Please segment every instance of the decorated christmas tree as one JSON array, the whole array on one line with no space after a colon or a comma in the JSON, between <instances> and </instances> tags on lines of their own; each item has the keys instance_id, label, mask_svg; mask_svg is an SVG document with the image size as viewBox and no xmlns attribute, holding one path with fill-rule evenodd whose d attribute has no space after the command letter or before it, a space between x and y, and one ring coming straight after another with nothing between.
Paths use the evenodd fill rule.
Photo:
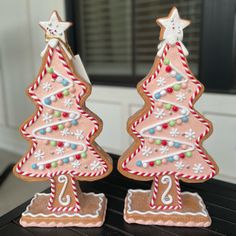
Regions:
<instances>
[{"instance_id":1,"label":"decorated christmas tree","mask_svg":"<svg viewBox=\"0 0 236 236\"><path fill-rule=\"evenodd\" d=\"M51 194L36 194L31 203L23 214L20 223L24 226L35 226L48 227L55 226L59 227L68 226L99 226L103 224L105 216L106 202L105 194L82 193L77 180L92 181L103 178L111 172L112 168L112 163L110 158L94 141L96 137L100 132L102 128L102 122L98 117L85 107L85 100L90 94L91 90L91 86L82 75L75 72L84 70L83 66L79 59L72 54L65 37L65 30L72 24L68 22L62 22L57 12L53 12L48 22L40 22L40 26L44 29L47 45L41 54L42 58L42 65L35 81L28 89L28 93L37 107L37 111L21 127L21 132L26 139L30 142L30 149L15 166L14 173L20 178L30 181L45 181L50 180L51 184Z\"/></svg>"},{"instance_id":2,"label":"decorated christmas tree","mask_svg":"<svg viewBox=\"0 0 236 236\"><path fill-rule=\"evenodd\" d=\"M211 222L204 205L199 195L190 193L181 193L180 189L179 180L187 182L203 182L213 177L219 171L214 161L202 146L203 141L212 133L212 126L210 122L194 109L194 104L201 95L204 89L203 85L196 79L190 70L186 58L189 53L182 42L183 36L183 29L191 23L187 20L180 19L177 9L174 7L166 18L157 19L157 23L161 26L160 38L161 42L158 47L158 52L153 66L148 76L141 81L137 87L138 91L145 100L145 106L132 117L128 120L128 131L135 141L121 157L118 164L118 168L121 173L130 178L144 181L153 180L152 191L133 190L129 190L125 203L125 220L130 223L174 225L181 226L209 226Z\"/></svg>"}]
</instances>

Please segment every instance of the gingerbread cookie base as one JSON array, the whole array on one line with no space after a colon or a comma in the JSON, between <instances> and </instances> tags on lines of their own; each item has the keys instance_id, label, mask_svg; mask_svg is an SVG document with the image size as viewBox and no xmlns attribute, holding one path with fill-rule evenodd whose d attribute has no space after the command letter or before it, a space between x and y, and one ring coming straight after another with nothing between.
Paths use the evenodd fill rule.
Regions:
<instances>
[{"instance_id":1,"label":"gingerbread cookie base","mask_svg":"<svg viewBox=\"0 0 236 236\"><path fill-rule=\"evenodd\" d=\"M181 193L182 201L183 206L181 210L169 211L161 211L150 209L149 204L150 190L129 190L127 195L125 199L124 218L127 223L134 223L146 225L159 225L172 226L195 227L206 227L210 226L211 222L211 218L209 216L205 206L200 196L196 193L185 192Z\"/></svg>"},{"instance_id":2,"label":"gingerbread cookie base","mask_svg":"<svg viewBox=\"0 0 236 236\"><path fill-rule=\"evenodd\" d=\"M47 205L49 200L50 194L37 193L31 201L30 205L27 207L26 211L22 213L22 216L20 220L20 224L25 227L69 227L73 226L78 227L100 227L104 223L105 217L106 212L107 200L104 194L86 193L82 193L86 200L81 207L80 212L76 213L77 212L72 213L64 212L52 212L47 209Z\"/></svg>"}]
</instances>

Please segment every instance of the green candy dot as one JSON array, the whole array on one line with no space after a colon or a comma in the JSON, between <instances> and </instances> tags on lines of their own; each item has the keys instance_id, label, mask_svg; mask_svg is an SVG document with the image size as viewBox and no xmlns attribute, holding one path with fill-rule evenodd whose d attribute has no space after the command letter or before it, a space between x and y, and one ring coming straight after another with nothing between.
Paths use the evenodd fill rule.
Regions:
<instances>
[{"instance_id":1,"label":"green candy dot","mask_svg":"<svg viewBox=\"0 0 236 236\"><path fill-rule=\"evenodd\" d=\"M173 88L175 91L179 91L181 87L180 84L175 84L173 87Z\"/></svg>"},{"instance_id":2,"label":"green candy dot","mask_svg":"<svg viewBox=\"0 0 236 236\"><path fill-rule=\"evenodd\" d=\"M156 165L160 166L162 162L161 160L157 160L155 161Z\"/></svg>"},{"instance_id":3,"label":"green candy dot","mask_svg":"<svg viewBox=\"0 0 236 236\"><path fill-rule=\"evenodd\" d=\"M64 96L68 96L69 95L69 91L68 90L64 90L63 93Z\"/></svg>"},{"instance_id":4,"label":"green candy dot","mask_svg":"<svg viewBox=\"0 0 236 236\"><path fill-rule=\"evenodd\" d=\"M81 157L84 158L88 157L87 156L87 154L88 153L85 152L81 153Z\"/></svg>"},{"instance_id":5,"label":"green candy dot","mask_svg":"<svg viewBox=\"0 0 236 236\"><path fill-rule=\"evenodd\" d=\"M57 111L55 111L54 114L55 117L60 117L61 116L61 112Z\"/></svg>"},{"instance_id":6,"label":"green candy dot","mask_svg":"<svg viewBox=\"0 0 236 236\"><path fill-rule=\"evenodd\" d=\"M49 67L45 70L47 70L47 72L51 74L55 72L54 71L52 67Z\"/></svg>"},{"instance_id":7,"label":"green candy dot","mask_svg":"<svg viewBox=\"0 0 236 236\"><path fill-rule=\"evenodd\" d=\"M170 63L170 60L167 58L164 59L164 64L167 65L171 64Z\"/></svg>"},{"instance_id":8,"label":"green candy dot","mask_svg":"<svg viewBox=\"0 0 236 236\"><path fill-rule=\"evenodd\" d=\"M56 166L57 168L57 163L56 162L52 162L51 165L51 166L55 168Z\"/></svg>"},{"instance_id":9,"label":"green candy dot","mask_svg":"<svg viewBox=\"0 0 236 236\"><path fill-rule=\"evenodd\" d=\"M59 130L63 130L64 129L64 125L60 124L58 126Z\"/></svg>"},{"instance_id":10,"label":"green candy dot","mask_svg":"<svg viewBox=\"0 0 236 236\"><path fill-rule=\"evenodd\" d=\"M187 152L184 154L188 157L192 157L192 152L188 151L190 152Z\"/></svg>"},{"instance_id":11,"label":"green candy dot","mask_svg":"<svg viewBox=\"0 0 236 236\"><path fill-rule=\"evenodd\" d=\"M174 125L175 127L176 122L173 120L169 122L169 126L173 127Z\"/></svg>"},{"instance_id":12,"label":"green candy dot","mask_svg":"<svg viewBox=\"0 0 236 236\"><path fill-rule=\"evenodd\" d=\"M161 140L157 139L156 141L155 139L155 144L159 145L160 143L161 145Z\"/></svg>"},{"instance_id":13,"label":"green candy dot","mask_svg":"<svg viewBox=\"0 0 236 236\"><path fill-rule=\"evenodd\" d=\"M172 105L170 104L166 104L164 105L165 109L170 110L172 107Z\"/></svg>"},{"instance_id":14,"label":"green candy dot","mask_svg":"<svg viewBox=\"0 0 236 236\"><path fill-rule=\"evenodd\" d=\"M50 144L52 146L56 146L57 144L57 142L55 141L51 141Z\"/></svg>"}]
</instances>

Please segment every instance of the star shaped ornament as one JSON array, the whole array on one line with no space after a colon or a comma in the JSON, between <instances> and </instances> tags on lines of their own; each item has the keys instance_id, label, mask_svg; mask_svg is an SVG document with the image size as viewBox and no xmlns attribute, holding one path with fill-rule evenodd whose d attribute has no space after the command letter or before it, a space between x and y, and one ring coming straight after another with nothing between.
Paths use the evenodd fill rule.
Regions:
<instances>
[{"instance_id":1,"label":"star shaped ornament","mask_svg":"<svg viewBox=\"0 0 236 236\"><path fill-rule=\"evenodd\" d=\"M47 41L53 38L59 39L63 42L66 43L65 31L73 24L69 22L63 22L60 17L56 11L53 11L49 21L43 21L39 22L39 24L43 29L45 31L46 41Z\"/></svg>"},{"instance_id":2,"label":"star shaped ornament","mask_svg":"<svg viewBox=\"0 0 236 236\"><path fill-rule=\"evenodd\" d=\"M176 7L173 7L167 17L160 18L156 20L157 24L160 25L161 29L160 34L160 40L165 40L166 42L167 43L174 44L178 41L182 41L183 39L183 29L187 27L190 23L190 21L188 20L181 19L179 15L178 11Z\"/></svg>"}]
</instances>

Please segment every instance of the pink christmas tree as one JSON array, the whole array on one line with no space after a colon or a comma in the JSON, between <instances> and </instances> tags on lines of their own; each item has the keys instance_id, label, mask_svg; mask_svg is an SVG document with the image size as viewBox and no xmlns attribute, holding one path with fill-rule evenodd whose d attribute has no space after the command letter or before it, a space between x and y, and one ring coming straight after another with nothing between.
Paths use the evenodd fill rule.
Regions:
<instances>
[{"instance_id":1,"label":"pink christmas tree","mask_svg":"<svg viewBox=\"0 0 236 236\"><path fill-rule=\"evenodd\" d=\"M70 26L70 22L62 22L56 12L53 12L49 22L40 22L41 27L45 30L47 44L45 49L42 53L43 61L40 71L35 81L28 89L28 93L37 107L36 113L21 126L21 131L24 137L28 139L31 145L30 149L26 154L16 165L14 171L17 176L26 180L35 181L51 181L51 192L50 196L41 200L46 209L41 210L50 216L50 212L55 212L59 215L65 212L78 218L76 221L71 220L73 217L69 216L71 225L77 225L82 226L86 225L84 221L88 220L86 214L86 198L91 198L100 205L101 195L96 200L96 195L85 197L80 191L77 180L93 181L105 177L110 173L112 169L110 157L93 141L100 132L102 128L102 121L94 114L85 107L85 101L91 91L91 85L80 76L75 74L75 66L76 62L66 42L64 31ZM61 226L66 225L64 218L52 218L45 216L55 222L48 226ZM32 221L28 218L24 218L21 222L24 226L32 225ZM103 214L97 222L90 222L90 226L102 224L104 220ZM103 196L102 200L105 208L105 197ZM36 225L43 226L39 220ZM96 204L92 207L98 208Z\"/></svg>"},{"instance_id":2,"label":"pink christmas tree","mask_svg":"<svg viewBox=\"0 0 236 236\"><path fill-rule=\"evenodd\" d=\"M128 131L135 140L134 144L123 154L119 161L118 167L121 173L131 178L139 180L154 180L152 190L149 194L148 202L150 210L163 211L180 210L184 208L180 192L179 179L188 182L203 182L213 177L218 171L215 163L202 146L202 141L209 136L212 130L212 124L195 110L193 106L202 93L204 88L200 82L196 79L190 70L186 58L188 52L182 42L183 36L183 30L191 22L179 18L177 9L173 8L168 17L156 20L162 26L160 36L161 42L159 46L157 56L152 69L147 77L139 83L137 87L139 92L146 102L144 108L132 117L130 119L128 123Z\"/></svg>"}]
</instances>

